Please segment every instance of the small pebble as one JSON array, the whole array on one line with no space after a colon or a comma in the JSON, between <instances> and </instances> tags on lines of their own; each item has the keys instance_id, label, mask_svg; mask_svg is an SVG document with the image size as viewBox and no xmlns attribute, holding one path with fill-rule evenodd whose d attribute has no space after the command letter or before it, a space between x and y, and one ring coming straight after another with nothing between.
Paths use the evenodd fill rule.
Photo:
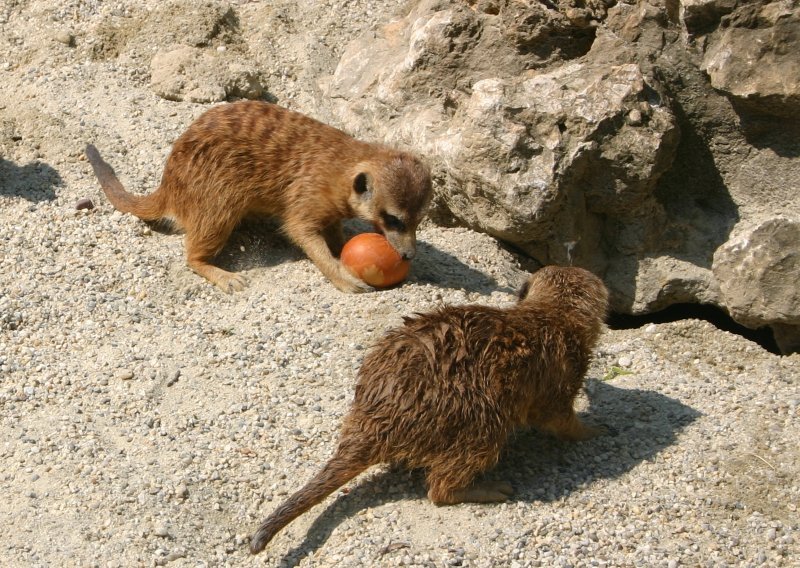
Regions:
<instances>
[{"instance_id":1,"label":"small pebble","mask_svg":"<svg viewBox=\"0 0 800 568\"><path fill-rule=\"evenodd\" d=\"M91 199L87 198L81 198L76 202L75 207L76 210L89 210L94 209L94 205Z\"/></svg>"},{"instance_id":2,"label":"small pebble","mask_svg":"<svg viewBox=\"0 0 800 568\"><path fill-rule=\"evenodd\" d=\"M629 112L627 116L627 123L633 126L637 126L642 124L642 113L638 109L634 109Z\"/></svg>"},{"instance_id":3,"label":"small pebble","mask_svg":"<svg viewBox=\"0 0 800 568\"><path fill-rule=\"evenodd\" d=\"M177 382L180 376L180 371L181 370L177 369L168 374L168 377L166 382L166 386L171 386Z\"/></svg>"},{"instance_id":4,"label":"small pebble","mask_svg":"<svg viewBox=\"0 0 800 568\"><path fill-rule=\"evenodd\" d=\"M120 369L116 374L116 379L125 381L133 379L134 375L133 371L129 369Z\"/></svg>"},{"instance_id":5,"label":"small pebble","mask_svg":"<svg viewBox=\"0 0 800 568\"><path fill-rule=\"evenodd\" d=\"M186 557L186 551L183 549L176 549L169 552L166 556L166 561L171 562Z\"/></svg>"},{"instance_id":6,"label":"small pebble","mask_svg":"<svg viewBox=\"0 0 800 568\"><path fill-rule=\"evenodd\" d=\"M69 32L63 30L59 30L54 35L54 39L60 43L70 47L74 46L75 42L74 36Z\"/></svg>"}]
</instances>

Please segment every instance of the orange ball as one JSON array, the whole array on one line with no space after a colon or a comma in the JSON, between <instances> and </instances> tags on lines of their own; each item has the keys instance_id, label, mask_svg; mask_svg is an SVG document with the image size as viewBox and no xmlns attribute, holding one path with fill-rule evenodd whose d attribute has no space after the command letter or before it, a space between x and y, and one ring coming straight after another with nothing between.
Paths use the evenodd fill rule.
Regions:
<instances>
[{"instance_id":1,"label":"orange ball","mask_svg":"<svg viewBox=\"0 0 800 568\"><path fill-rule=\"evenodd\" d=\"M376 233L362 233L355 236L344 245L341 255L341 261L352 274L372 286L379 287L388 287L403 281L407 276L410 266L410 262L402 259L398 252L392 247L383 235Z\"/></svg>"}]
</instances>

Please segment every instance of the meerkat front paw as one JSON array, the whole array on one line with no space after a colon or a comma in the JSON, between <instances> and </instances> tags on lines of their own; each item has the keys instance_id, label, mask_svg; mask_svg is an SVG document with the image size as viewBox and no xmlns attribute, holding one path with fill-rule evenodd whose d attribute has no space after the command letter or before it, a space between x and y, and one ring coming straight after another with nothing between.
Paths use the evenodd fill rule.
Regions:
<instances>
[{"instance_id":1,"label":"meerkat front paw","mask_svg":"<svg viewBox=\"0 0 800 568\"><path fill-rule=\"evenodd\" d=\"M332 282L340 291L348 293L358 293L371 292L375 291L375 288L345 271L345 274L340 278Z\"/></svg>"},{"instance_id":2,"label":"meerkat front paw","mask_svg":"<svg viewBox=\"0 0 800 568\"><path fill-rule=\"evenodd\" d=\"M376 288L374 288L362 280L354 276L342 265L340 265L339 273L336 279L331 279L331 282L340 290L349 294L359 294L365 292L374 292Z\"/></svg>"}]
</instances>

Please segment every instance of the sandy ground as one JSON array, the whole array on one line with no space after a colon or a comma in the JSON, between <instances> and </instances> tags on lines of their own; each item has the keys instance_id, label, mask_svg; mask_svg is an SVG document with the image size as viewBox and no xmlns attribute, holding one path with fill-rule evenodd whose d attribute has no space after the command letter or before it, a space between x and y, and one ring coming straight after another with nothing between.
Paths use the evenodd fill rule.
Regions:
<instances>
[{"instance_id":1,"label":"sandy ground","mask_svg":"<svg viewBox=\"0 0 800 568\"><path fill-rule=\"evenodd\" d=\"M245 272L251 286L228 297L185 268L181 236L155 233L137 219L112 211L81 154L85 142L95 142L132 192L149 192L156 184L171 142L209 105L162 100L149 89L149 62L163 35L152 30L181 30L181 18L151 17L156 2L59 2L13 1L0 5L0 490L4 496L0 514L0 566L276 566L793 566L798 559L798 420L800 356L779 357L705 322L691 320L606 333L591 369L582 405L587 421L609 425L614 434L583 444L564 444L534 432L520 432L491 478L509 480L517 492L506 505L436 507L427 502L421 474L374 468L288 527L259 557L249 557L246 541L258 522L311 475L331 453L364 350L402 316L444 303L510 304L526 264L489 237L464 230L424 226L409 281L397 289L357 296L340 294L270 224L243 226L220 257L221 265ZM233 4L251 57L266 69L267 87L280 103L302 110L317 92L309 76L331 71L343 41L400 6L342 0L325 3L244 2ZM75 211L80 198L91 198L96 209Z\"/></svg>"}]
</instances>

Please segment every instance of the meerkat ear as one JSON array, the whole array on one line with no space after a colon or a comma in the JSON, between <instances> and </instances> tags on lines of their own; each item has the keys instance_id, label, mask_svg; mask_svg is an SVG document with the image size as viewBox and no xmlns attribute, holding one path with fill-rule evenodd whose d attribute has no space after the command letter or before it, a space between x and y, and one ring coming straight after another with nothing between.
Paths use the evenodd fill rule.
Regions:
<instances>
[{"instance_id":1,"label":"meerkat ear","mask_svg":"<svg viewBox=\"0 0 800 568\"><path fill-rule=\"evenodd\" d=\"M526 280L519 290L517 294L519 301L523 300L527 297L530 287L530 280Z\"/></svg>"},{"instance_id":2,"label":"meerkat ear","mask_svg":"<svg viewBox=\"0 0 800 568\"><path fill-rule=\"evenodd\" d=\"M367 174L362 172L356 175L353 181L353 189L357 195L364 199L370 199L372 194L370 186L370 181Z\"/></svg>"}]
</instances>

